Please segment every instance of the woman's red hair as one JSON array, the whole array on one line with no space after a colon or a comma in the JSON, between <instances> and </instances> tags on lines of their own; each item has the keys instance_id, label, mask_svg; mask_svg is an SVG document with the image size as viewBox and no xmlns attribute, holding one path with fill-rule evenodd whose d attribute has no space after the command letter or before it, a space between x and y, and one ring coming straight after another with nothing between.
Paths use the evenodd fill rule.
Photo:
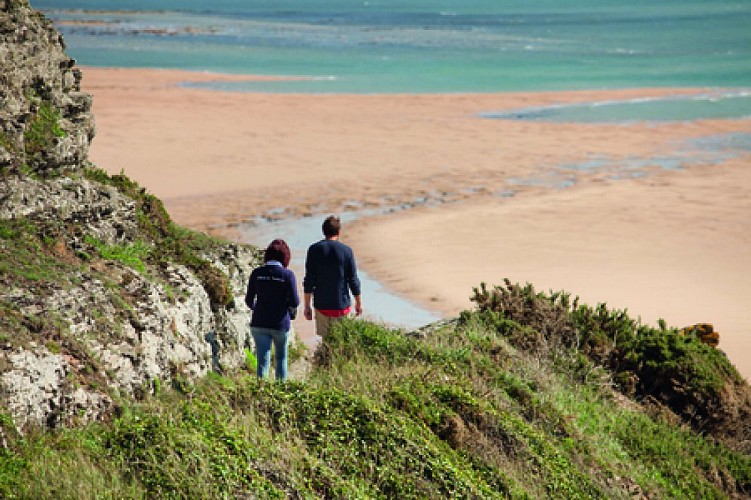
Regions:
<instances>
[{"instance_id":1,"label":"woman's red hair","mask_svg":"<svg viewBox=\"0 0 751 500\"><path fill-rule=\"evenodd\" d=\"M272 261L278 261L286 268L288 267L291 257L290 249L285 241L281 239L274 239L266 249L264 255L264 262Z\"/></svg>"}]
</instances>

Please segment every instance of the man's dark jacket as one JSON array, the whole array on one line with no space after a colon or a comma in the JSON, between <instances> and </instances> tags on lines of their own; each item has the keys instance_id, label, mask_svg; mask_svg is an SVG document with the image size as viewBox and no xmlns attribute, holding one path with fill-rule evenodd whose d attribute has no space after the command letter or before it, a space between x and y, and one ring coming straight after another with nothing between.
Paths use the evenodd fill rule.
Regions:
<instances>
[{"instance_id":1,"label":"man's dark jacket","mask_svg":"<svg viewBox=\"0 0 751 500\"><path fill-rule=\"evenodd\" d=\"M305 265L305 276L303 282L304 293L313 293L313 306L320 310L343 310L349 307L351 303L350 294L357 296L361 294L361 286L357 273L355 258L352 249L348 246L336 240L325 239L311 245L308 250Z\"/></svg>"}]
</instances>

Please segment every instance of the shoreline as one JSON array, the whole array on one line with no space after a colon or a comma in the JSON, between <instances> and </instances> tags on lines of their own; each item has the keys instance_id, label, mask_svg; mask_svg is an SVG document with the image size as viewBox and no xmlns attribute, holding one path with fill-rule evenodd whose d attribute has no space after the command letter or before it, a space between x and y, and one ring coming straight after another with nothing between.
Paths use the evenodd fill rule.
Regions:
<instances>
[{"instance_id":1,"label":"shoreline","mask_svg":"<svg viewBox=\"0 0 751 500\"><path fill-rule=\"evenodd\" d=\"M457 274L454 269L469 257L489 284L501 284L503 277L532 282L538 290L563 289L589 300L624 303L633 315L651 319L650 304L663 303L668 324L689 316L673 315L691 301L669 301L652 285L646 287L638 275L655 273L685 289L710 289L716 314L735 318L731 328L705 309L698 321L713 322L726 352L746 378L751 378L751 346L742 336L751 329L749 314L732 299L751 301L751 291L738 281L751 282L751 231L744 215L751 212L751 181L748 151L735 158L703 158L681 170L669 170L658 160L685 147L689 140L720 134L751 133L749 120L704 120L649 124L596 124L529 122L480 118L479 113L545 105L700 93L707 89L642 89L486 94L284 94L226 92L179 86L184 80L251 79L256 77L170 70L83 68L83 90L93 95L97 131L89 158L113 174L122 171L162 199L176 223L236 240L241 227L259 220L315 216L331 212L406 205L414 208L361 220L345 226L343 239L354 248L360 266L391 290L445 314L457 310L479 283L477 273ZM568 168L599 161L618 166L635 160L645 164L637 170L623 170L624 179L607 169ZM587 265L598 257L598 273L609 272L617 286L603 290ZM707 271L699 277L688 272L697 267ZM538 246L551 247L548 253L536 254ZM698 247L692 254L681 249ZM477 247L494 250L483 254Z\"/></svg>"}]
</instances>

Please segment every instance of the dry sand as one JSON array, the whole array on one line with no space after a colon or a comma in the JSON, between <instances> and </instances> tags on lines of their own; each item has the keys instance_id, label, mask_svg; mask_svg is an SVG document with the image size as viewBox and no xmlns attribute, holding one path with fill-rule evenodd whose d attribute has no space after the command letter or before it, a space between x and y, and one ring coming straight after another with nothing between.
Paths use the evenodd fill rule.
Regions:
<instances>
[{"instance_id":1,"label":"dry sand","mask_svg":"<svg viewBox=\"0 0 751 500\"><path fill-rule=\"evenodd\" d=\"M519 283L532 283L539 291L566 290L591 305L604 301L612 308L625 309L651 326L661 317L674 327L710 321L721 334L722 346L747 378L751 370L751 343L745 333L751 331L751 204L748 163L737 161L727 165L711 167L699 172L679 172L653 179L598 184L506 200L487 200L390 216L382 220L366 220L357 225L351 235L359 250L361 265L397 290L451 314L470 307L471 290L482 282L502 286L504 277Z\"/></svg>"},{"instance_id":2,"label":"dry sand","mask_svg":"<svg viewBox=\"0 0 751 500\"><path fill-rule=\"evenodd\" d=\"M734 132L751 133L749 120L710 120L687 123L615 125L571 124L493 120L478 117L478 113L547 104L638 98L701 90L652 89L574 92L432 95L318 95L215 92L179 86L182 82L254 78L173 71L85 68L83 89L93 94L97 131L90 158L108 172L124 171L163 200L178 223L237 239L236 225L257 216L286 217L341 211L347 207L389 206L426 200L434 205L361 220L344 229L346 239L355 249L361 266L392 289L448 316L468 306L471 289L482 281L499 285L504 278L534 284L539 290L564 289L590 302L625 308L651 325L660 316L673 326L710 321L721 334L721 346L747 379L751 374L751 218L751 162L748 154L719 163L694 163L680 171L663 171L656 160L641 179L613 180L609 172L560 170L561 166L605 159L612 162L656 158L675 153L687 139ZM575 185L564 190L549 187L563 181Z\"/></svg>"}]
</instances>

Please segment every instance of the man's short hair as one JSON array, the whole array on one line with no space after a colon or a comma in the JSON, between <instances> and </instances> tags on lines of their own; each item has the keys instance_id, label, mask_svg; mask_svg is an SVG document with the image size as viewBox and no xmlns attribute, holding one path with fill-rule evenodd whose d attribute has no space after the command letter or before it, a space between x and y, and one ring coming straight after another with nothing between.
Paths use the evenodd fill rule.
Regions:
<instances>
[{"instance_id":1,"label":"man's short hair","mask_svg":"<svg viewBox=\"0 0 751 500\"><path fill-rule=\"evenodd\" d=\"M341 228L341 222L340 218L332 215L325 219L322 226L323 234L328 238L339 235Z\"/></svg>"}]
</instances>

